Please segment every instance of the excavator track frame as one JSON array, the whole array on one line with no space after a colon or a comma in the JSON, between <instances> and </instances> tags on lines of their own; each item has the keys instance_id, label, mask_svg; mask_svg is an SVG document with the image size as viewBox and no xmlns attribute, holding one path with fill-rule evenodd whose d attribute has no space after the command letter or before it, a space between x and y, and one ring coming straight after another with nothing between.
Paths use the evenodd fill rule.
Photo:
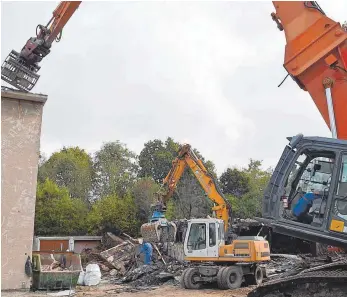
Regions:
<instances>
[{"instance_id":1,"label":"excavator track frame","mask_svg":"<svg viewBox=\"0 0 347 297\"><path fill-rule=\"evenodd\" d=\"M306 286L304 287L308 290L310 285L314 285L327 284L335 287L342 284L347 287L346 285L347 281L347 263L345 259L340 262L332 263L331 265L327 265L322 268L322 270L314 271L310 269L306 270L309 272L304 271L294 276L290 276L285 278L281 278L277 280L267 282L261 285L249 293L248 293L247 297L265 297L269 294L280 293L287 293L296 289L300 289L301 284Z\"/></svg>"}]
</instances>

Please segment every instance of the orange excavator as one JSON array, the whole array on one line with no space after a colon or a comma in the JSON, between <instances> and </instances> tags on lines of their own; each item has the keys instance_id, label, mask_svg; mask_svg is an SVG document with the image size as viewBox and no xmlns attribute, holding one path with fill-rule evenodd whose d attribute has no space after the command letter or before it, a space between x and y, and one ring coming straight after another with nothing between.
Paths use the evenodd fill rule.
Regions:
<instances>
[{"instance_id":1,"label":"orange excavator","mask_svg":"<svg viewBox=\"0 0 347 297\"><path fill-rule=\"evenodd\" d=\"M284 68L301 89L308 92L332 133L332 138L314 137L305 137L301 134L288 138L289 142L283 152L265 191L263 199L263 217L259 218L275 232L303 239L347 249L347 73L347 27L329 18L315 1L272 1L277 12L270 14L280 31L284 31L286 40L284 63ZM38 72L40 68L39 63L50 53L52 42L60 39L62 30L81 2L61 2L46 26L38 25L36 37L30 38L19 54L13 50L3 63L1 70L2 79L18 89L25 91L31 91L39 79ZM289 279L288 283L312 282L316 283L331 282L347 282L346 262L332 265L323 271L318 269L309 274L299 275L295 278ZM309 192L315 192L319 198L314 201L309 210L310 220L302 221L293 215L293 206ZM183 278L188 287L198 287L196 284L204 281L204 276L212 276L211 270L207 268L203 270L189 270ZM220 277L211 277L221 280L221 287L232 287L234 282L241 281L228 269L220 269ZM207 229L197 224L196 234L204 235ZM210 260L205 254L204 248L198 261L205 262ZM219 257L221 252L236 254L228 248L223 251L219 250L215 257ZM259 289L251 296L262 296L263 291ZM218 242L223 247L223 239ZM281 280L278 285L283 287ZM228 264L221 262L222 266Z\"/></svg>"},{"instance_id":2,"label":"orange excavator","mask_svg":"<svg viewBox=\"0 0 347 297\"><path fill-rule=\"evenodd\" d=\"M265 268L261 265L270 260L270 252L269 243L261 236L236 236L232 228L232 209L229 201L225 198L213 176L207 169L191 148L190 144L185 144L180 148L177 158L172 162L172 166L163 183L167 191L161 196L161 202L165 205L175 191L176 187L186 168L190 170L196 178L208 197L213 203L212 211L213 217L194 219L189 219L184 242L184 248L185 260L195 264L193 268L191 267L183 271L181 282L185 289L199 289L203 283L217 283L220 289L234 289L240 287L244 279L247 284L259 284L263 281ZM141 225L141 234L145 240L151 242L174 237L162 235L166 232L175 231L169 224L164 225L162 220ZM206 263L214 264L206 266Z\"/></svg>"},{"instance_id":3,"label":"orange excavator","mask_svg":"<svg viewBox=\"0 0 347 297\"><path fill-rule=\"evenodd\" d=\"M189 144L185 144L180 149L177 157L172 162L172 166L169 172L163 181L162 188L166 189L163 194L158 193L159 197L158 201L154 206L154 214L149 223L143 224L141 227L141 235L146 241L155 242L171 242L175 241L175 236L178 228L171 222L171 223L166 220L163 214L166 209L166 205L169 199L171 198L175 191L178 183L186 169L189 168L196 178L208 197L213 203L212 211L215 215L215 217L223 221L224 227L224 231L226 235L226 242L232 242L230 237L232 218L232 208L228 200L224 198L224 196L214 178L206 168L203 163L196 155ZM159 220L154 220L156 216Z\"/></svg>"}]
</instances>

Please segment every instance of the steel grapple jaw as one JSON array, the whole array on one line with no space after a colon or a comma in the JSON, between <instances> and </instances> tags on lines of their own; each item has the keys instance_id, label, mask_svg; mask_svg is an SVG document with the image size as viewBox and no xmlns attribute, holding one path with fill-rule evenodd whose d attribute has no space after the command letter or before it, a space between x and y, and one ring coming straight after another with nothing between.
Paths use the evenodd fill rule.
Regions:
<instances>
[{"instance_id":1,"label":"steel grapple jaw","mask_svg":"<svg viewBox=\"0 0 347 297\"><path fill-rule=\"evenodd\" d=\"M162 242L160 243L169 242L174 242L176 237L177 229L175 223L167 221L166 219L160 219L157 221L144 224L141 227L141 235L145 241L150 242L157 243Z\"/></svg>"},{"instance_id":2,"label":"steel grapple jaw","mask_svg":"<svg viewBox=\"0 0 347 297\"><path fill-rule=\"evenodd\" d=\"M40 76L36 72L41 68L35 64L33 65L27 66L25 62L16 51L12 50L3 63L1 67L1 76L2 80L23 91L29 92L36 84Z\"/></svg>"}]
</instances>

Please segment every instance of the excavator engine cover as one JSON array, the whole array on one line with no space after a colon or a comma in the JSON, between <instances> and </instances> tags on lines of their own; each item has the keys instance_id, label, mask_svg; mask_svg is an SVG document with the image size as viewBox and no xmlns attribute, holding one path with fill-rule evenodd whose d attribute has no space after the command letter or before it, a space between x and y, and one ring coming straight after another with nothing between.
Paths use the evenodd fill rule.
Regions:
<instances>
[{"instance_id":1,"label":"excavator engine cover","mask_svg":"<svg viewBox=\"0 0 347 297\"><path fill-rule=\"evenodd\" d=\"M29 66L31 67L26 66L24 60L21 59L19 53L13 50L12 50L3 63L1 67L1 76L2 80L23 91L29 92L36 84L40 76L36 73L40 68L37 66Z\"/></svg>"},{"instance_id":2,"label":"excavator engine cover","mask_svg":"<svg viewBox=\"0 0 347 297\"><path fill-rule=\"evenodd\" d=\"M174 242L176 237L177 229L175 223L171 222L164 218L162 218L155 222L146 223L141 226L141 235L145 241L150 242L156 243L161 242L161 243L168 242Z\"/></svg>"}]
</instances>

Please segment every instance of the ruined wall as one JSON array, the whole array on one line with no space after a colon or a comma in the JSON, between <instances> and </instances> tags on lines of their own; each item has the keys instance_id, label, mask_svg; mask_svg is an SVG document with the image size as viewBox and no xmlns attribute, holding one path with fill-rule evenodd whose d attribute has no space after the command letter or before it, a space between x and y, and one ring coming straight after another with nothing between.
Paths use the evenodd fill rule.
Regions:
<instances>
[{"instance_id":1,"label":"ruined wall","mask_svg":"<svg viewBox=\"0 0 347 297\"><path fill-rule=\"evenodd\" d=\"M1 272L1 290L14 289L25 289L30 287L30 278L25 275L25 264L28 254L31 257L33 237L37 176L40 142L40 137L43 106L48 96L20 92L5 88L1 89L1 168L2 172L1 181L1 217L2 221L1 232L1 263L2 267Z\"/></svg>"},{"instance_id":2,"label":"ruined wall","mask_svg":"<svg viewBox=\"0 0 347 297\"><path fill-rule=\"evenodd\" d=\"M182 243L168 243L168 255L173 258L177 260L178 261L183 262L184 260L184 248Z\"/></svg>"}]
</instances>

